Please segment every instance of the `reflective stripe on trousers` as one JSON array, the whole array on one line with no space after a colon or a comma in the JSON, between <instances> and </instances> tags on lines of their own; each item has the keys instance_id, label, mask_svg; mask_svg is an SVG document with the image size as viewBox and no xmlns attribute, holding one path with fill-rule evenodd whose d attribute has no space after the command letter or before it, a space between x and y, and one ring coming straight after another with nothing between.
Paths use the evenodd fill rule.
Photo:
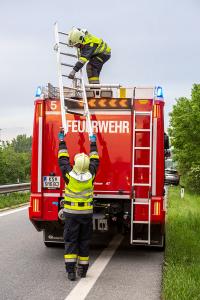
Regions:
<instances>
[{"instance_id":1,"label":"reflective stripe on trousers","mask_svg":"<svg viewBox=\"0 0 200 300\"><path fill-rule=\"evenodd\" d=\"M77 254L66 254L64 255L65 263L76 263L77 261Z\"/></svg>"},{"instance_id":2,"label":"reflective stripe on trousers","mask_svg":"<svg viewBox=\"0 0 200 300\"><path fill-rule=\"evenodd\" d=\"M88 265L89 263L89 256L86 257L78 256L78 264L81 265Z\"/></svg>"}]
</instances>

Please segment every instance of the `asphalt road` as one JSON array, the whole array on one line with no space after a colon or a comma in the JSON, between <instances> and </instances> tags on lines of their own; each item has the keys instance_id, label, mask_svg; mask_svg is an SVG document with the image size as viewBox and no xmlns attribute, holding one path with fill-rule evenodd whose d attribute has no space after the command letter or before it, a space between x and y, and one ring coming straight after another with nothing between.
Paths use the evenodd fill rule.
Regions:
<instances>
[{"instance_id":1,"label":"asphalt road","mask_svg":"<svg viewBox=\"0 0 200 300\"><path fill-rule=\"evenodd\" d=\"M92 242L91 255L91 272L93 267L97 280L92 283L92 276L89 272L89 278L74 282L69 282L66 277L63 258L63 248L46 248L43 243L42 238L42 233L38 233L29 221L27 210L21 210L9 215L0 216L0 235L1 239L0 256L0 300L7 300L15 299L24 300L54 300L74 299L78 300L83 298L80 286L82 282L82 290L89 284L89 292L85 299L90 300L102 299L103 300L117 299L136 300L160 300L161 281L163 253L156 250L132 248L128 245L128 240L124 239L107 264L101 274L97 275L101 268L101 264L106 263L105 255L108 258L111 252L105 250L110 241L113 237L101 235ZM73 298L68 297L77 289L80 295ZM97 257L100 257L99 261L97 265Z\"/></svg>"}]
</instances>

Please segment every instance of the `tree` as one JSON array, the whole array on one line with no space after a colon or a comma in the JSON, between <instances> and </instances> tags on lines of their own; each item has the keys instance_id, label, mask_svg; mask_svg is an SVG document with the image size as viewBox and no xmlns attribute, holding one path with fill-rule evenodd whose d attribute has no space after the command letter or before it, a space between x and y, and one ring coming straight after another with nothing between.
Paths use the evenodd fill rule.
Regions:
<instances>
[{"instance_id":1,"label":"tree","mask_svg":"<svg viewBox=\"0 0 200 300\"><path fill-rule=\"evenodd\" d=\"M20 135L15 139L13 139L11 143L7 142L2 143L0 147L0 184L8 184L17 183L19 178L20 182L30 181L30 172L31 150L31 144L32 138L25 135Z\"/></svg>"},{"instance_id":2,"label":"tree","mask_svg":"<svg viewBox=\"0 0 200 300\"><path fill-rule=\"evenodd\" d=\"M192 90L191 99L184 98L182 97L177 100L170 115L170 125L169 132L171 140L171 143L174 148L173 154L175 159L178 163L178 167L183 177L183 181L191 189L196 190L196 186L199 185L199 193L200 191L200 173L198 176L198 172L200 172L200 123L200 84L194 84Z\"/></svg>"},{"instance_id":3,"label":"tree","mask_svg":"<svg viewBox=\"0 0 200 300\"><path fill-rule=\"evenodd\" d=\"M11 144L14 148L15 151L19 153L24 153L31 152L32 142L32 137L27 137L24 133L23 135L19 135L15 138L12 140Z\"/></svg>"}]
</instances>

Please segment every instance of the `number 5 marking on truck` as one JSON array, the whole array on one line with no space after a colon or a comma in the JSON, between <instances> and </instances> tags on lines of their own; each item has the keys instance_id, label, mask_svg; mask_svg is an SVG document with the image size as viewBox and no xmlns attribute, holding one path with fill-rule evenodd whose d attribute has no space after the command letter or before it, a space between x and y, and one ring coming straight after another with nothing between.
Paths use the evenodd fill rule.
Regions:
<instances>
[{"instance_id":1,"label":"number 5 marking on truck","mask_svg":"<svg viewBox=\"0 0 200 300\"><path fill-rule=\"evenodd\" d=\"M51 106L51 110L57 110L57 105L56 101L51 101L50 108Z\"/></svg>"}]
</instances>

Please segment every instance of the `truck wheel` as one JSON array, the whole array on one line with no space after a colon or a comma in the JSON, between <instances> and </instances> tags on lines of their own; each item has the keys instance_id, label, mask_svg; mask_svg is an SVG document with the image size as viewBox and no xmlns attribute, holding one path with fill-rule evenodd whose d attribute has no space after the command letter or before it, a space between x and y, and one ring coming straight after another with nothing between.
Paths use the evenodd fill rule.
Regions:
<instances>
[{"instance_id":1,"label":"truck wheel","mask_svg":"<svg viewBox=\"0 0 200 300\"><path fill-rule=\"evenodd\" d=\"M157 247L156 246L157 251L160 251L161 252L165 250L165 234L163 234L161 240L162 238L162 245L161 245Z\"/></svg>"}]
</instances>

